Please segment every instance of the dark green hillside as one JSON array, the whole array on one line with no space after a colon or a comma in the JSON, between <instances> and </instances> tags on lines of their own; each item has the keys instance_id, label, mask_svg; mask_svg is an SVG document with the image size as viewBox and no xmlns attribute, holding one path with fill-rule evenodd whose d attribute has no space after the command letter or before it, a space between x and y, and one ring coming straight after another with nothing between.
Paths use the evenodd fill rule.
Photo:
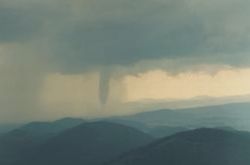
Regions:
<instances>
[{"instance_id":1,"label":"dark green hillside","mask_svg":"<svg viewBox=\"0 0 250 165\"><path fill-rule=\"evenodd\" d=\"M80 165L84 164L89 165L94 165L99 164L114 158L122 153L146 144L147 144L153 140L151 136L137 130L133 128L117 124L106 122L95 122L93 123L86 123L78 126L66 131L51 139L45 144L40 147L36 153L32 156L23 161L23 165L73 165ZM16 163L20 165L20 162Z\"/></svg>"},{"instance_id":2,"label":"dark green hillside","mask_svg":"<svg viewBox=\"0 0 250 165\"><path fill-rule=\"evenodd\" d=\"M216 129L210 129L204 128L185 132L174 135L157 141L145 147L140 148L122 156L111 162L106 164L111 165L177 165L250 165L250 134L245 132L232 131L228 131Z\"/></svg>"}]
</instances>

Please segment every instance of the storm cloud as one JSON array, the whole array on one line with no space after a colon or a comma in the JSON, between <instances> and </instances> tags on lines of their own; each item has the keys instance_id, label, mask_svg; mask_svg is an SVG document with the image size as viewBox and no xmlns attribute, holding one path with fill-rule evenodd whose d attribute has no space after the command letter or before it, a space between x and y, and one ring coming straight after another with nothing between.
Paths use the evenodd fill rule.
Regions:
<instances>
[{"instance_id":1,"label":"storm cloud","mask_svg":"<svg viewBox=\"0 0 250 165\"><path fill-rule=\"evenodd\" d=\"M107 66L110 73L100 75L100 91L105 91L99 95L103 103L108 98L108 79L118 72L134 73L153 68L170 68L178 72L183 68L187 68L193 64L210 65L225 65L235 67L250 67L250 24L248 20L250 5L249 0L212 0L208 1L192 0L75 0L68 1L64 0L0 0L0 55L2 71L1 75L6 82L13 81L13 88L6 88L9 83L0 83L1 89L7 89L10 94L6 100L17 102L16 106L33 103L37 95L37 91L43 78L49 73L76 74L91 71L103 72ZM26 99L21 104L18 97L22 91ZM125 70L111 69L118 66ZM142 64L139 69L134 66L138 64ZM22 87L23 91L14 89ZM25 106L23 109L32 109ZM31 84L22 86L19 84Z\"/></svg>"},{"instance_id":2,"label":"storm cloud","mask_svg":"<svg viewBox=\"0 0 250 165\"><path fill-rule=\"evenodd\" d=\"M96 0L92 1L86 0L83 1L75 0L69 2L63 1L46 1L42 2L36 1L22 0L25 7L19 8L5 2L5 8L1 8L0 16L2 25L0 29L0 41L13 41L26 38L32 36L36 36L35 40L44 40L49 43L49 48L50 53L47 55L53 66L58 66L58 69L73 72L97 66L114 65L126 65L133 64L139 61L144 60L168 58L174 59L179 58L196 58L205 59L201 62L218 62L233 65L248 64L249 60L248 55L250 39L249 32L250 25L247 16L249 13L249 2L244 0L237 1L201 1L193 0L189 1L183 0L176 1L172 0L165 1L159 0L155 1L131 0L110 0L100 1Z\"/></svg>"},{"instance_id":3,"label":"storm cloud","mask_svg":"<svg viewBox=\"0 0 250 165\"><path fill-rule=\"evenodd\" d=\"M204 63L222 63L232 65L238 65L249 61L247 54L249 50L248 46L250 42L249 37L249 23L248 23L245 10L248 2L244 1L235 2L231 1L220 4L215 2L213 7L212 3L193 1L143 1L139 0L133 1L115 1L111 0L101 2L99 1L92 2L89 9L83 5L83 12L77 13L77 19L69 22L59 30L52 41L53 47L54 60L60 61L59 65L63 65L63 69L80 69L84 67L112 65L125 65L133 64L139 61L157 59L199 58ZM83 16L81 19L81 15L90 15L88 19Z\"/></svg>"}]
</instances>

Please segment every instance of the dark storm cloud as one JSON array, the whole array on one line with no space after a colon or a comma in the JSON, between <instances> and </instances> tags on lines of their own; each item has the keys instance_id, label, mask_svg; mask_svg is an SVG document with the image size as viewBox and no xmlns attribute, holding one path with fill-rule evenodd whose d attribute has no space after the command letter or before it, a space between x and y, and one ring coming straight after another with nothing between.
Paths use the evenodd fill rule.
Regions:
<instances>
[{"instance_id":1,"label":"dark storm cloud","mask_svg":"<svg viewBox=\"0 0 250 165\"><path fill-rule=\"evenodd\" d=\"M188 1L182 0L176 1L172 0L164 1L160 0L154 1L131 0L81 1L75 0L65 5L65 3L60 4L58 0L44 2L39 11L29 9L30 1L24 0L30 12L16 9L8 9L4 8L0 10L1 25L0 29L1 41L13 41L26 38L39 33L41 38L47 38L49 52L48 57L51 61L51 65L59 70L69 72L76 72L88 68L110 65L126 65L133 64L139 61L144 60L168 58L174 59L183 58L198 58L206 60L201 63L218 62L226 64L237 65L249 59L245 55L249 50L249 46L250 41L249 32L249 25L244 14L248 13L247 8L248 2L243 0L237 2L220 0L219 2L203 3L195 0ZM61 16L55 16L55 12L47 14L49 3L53 4L49 8L52 10L68 14ZM38 31L38 24L41 29ZM42 24L45 28L41 28ZM43 22L48 22L44 25Z\"/></svg>"},{"instance_id":2,"label":"dark storm cloud","mask_svg":"<svg viewBox=\"0 0 250 165\"><path fill-rule=\"evenodd\" d=\"M150 1L138 1L135 3L131 1L131 4L135 4L133 10L124 8L125 11L121 11L122 15L118 16L111 15L109 18L98 19L100 16L95 16L98 18L90 21L81 20L65 26L55 37L56 41L54 47L55 54L60 55L60 59L65 68L68 66L72 69L71 63L80 68L86 66L99 65L127 65L135 63L141 60L163 58L176 58L190 55L198 52L203 45L206 39L203 29L202 20L185 9L183 14L175 13L179 10L174 2L161 5L157 1L155 5L148 2ZM112 6L111 2L109 6L111 7L102 12L109 12L120 6ZM148 10L145 9L145 4L152 5L151 8L146 7ZM54 56L56 61L59 56Z\"/></svg>"},{"instance_id":3,"label":"dark storm cloud","mask_svg":"<svg viewBox=\"0 0 250 165\"><path fill-rule=\"evenodd\" d=\"M39 28L40 22L39 17L33 17L33 15L29 12L22 9L11 8L5 7L0 7L0 43L3 42L12 42L23 41L28 39L34 35L37 35L35 34Z\"/></svg>"},{"instance_id":4,"label":"dark storm cloud","mask_svg":"<svg viewBox=\"0 0 250 165\"><path fill-rule=\"evenodd\" d=\"M157 25L145 25L145 22L125 23L117 23L103 22L95 24L91 27L87 28L83 26L78 26L68 33L64 31L63 34L59 35L59 41L55 44L58 46L57 50L66 63L70 63L90 65L103 65L118 64L125 65L137 62L141 60L159 58L168 57L175 58L177 56L186 56L183 54L189 55L198 51L199 49L199 45L204 41L203 35L199 26L198 27L190 23L190 24L167 31L159 31ZM152 37L149 33L155 33Z\"/></svg>"},{"instance_id":5,"label":"dark storm cloud","mask_svg":"<svg viewBox=\"0 0 250 165\"><path fill-rule=\"evenodd\" d=\"M134 2L130 1L133 5L122 8L121 5L123 1L118 1L121 3L111 3L115 1L108 1L108 7L104 8L100 14L93 14L95 10L89 13L95 17L87 21L83 18L64 26L55 36L53 53L55 61L60 61L64 69L80 69L84 67L103 65L126 65L133 64L139 61L144 60L168 58L174 59L179 58L200 58L202 63L214 63L218 62L231 65L238 65L246 61L249 62L248 57L244 53L250 51L248 46L250 42L248 32L249 24L244 22L244 11L242 15L240 10L245 1L237 2L241 4L236 11L217 11L218 17L211 12L203 12L202 9L197 10L187 1L169 1L165 2L161 1L157 1L153 3L149 1L142 1L138 0ZM98 9L102 9L101 4L96 3L94 6ZM119 13L114 9L122 9ZM114 12L114 15L108 14ZM240 22L236 19L242 19Z\"/></svg>"}]
</instances>

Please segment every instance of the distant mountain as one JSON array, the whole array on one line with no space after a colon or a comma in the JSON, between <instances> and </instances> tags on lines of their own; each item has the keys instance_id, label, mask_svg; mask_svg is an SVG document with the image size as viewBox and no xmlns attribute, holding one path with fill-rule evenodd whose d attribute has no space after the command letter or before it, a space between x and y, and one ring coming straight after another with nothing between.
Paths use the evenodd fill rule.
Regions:
<instances>
[{"instance_id":1,"label":"distant mountain","mask_svg":"<svg viewBox=\"0 0 250 165\"><path fill-rule=\"evenodd\" d=\"M182 132L189 130L189 128L183 127L175 127L171 126L173 127L167 126L157 126L153 127L147 129L149 130L146 130L146 132L153 136L157 138L160 138L170 136L177 133Z\"/></svg>"},{"instance_id":2,"label":"distant mountain","mask_svg":"<svg viewBox=\"0 0 250 165\"><path fill-rule=\"evenodd\" d=\"M20 127L21 124L0 124L0 136L6 133L19 127Z\"/></svg>"},{"instance_id":3,"label":"distant mountain","mask_svg":"<svg viewBox=\"0 0 250 165\"><path fill-rule=\"evenodd\" d=\"M250 103L234 103L230 104L213 106L201 107L191 108L172 110L166 110L166 109L140 113L133 115L122 117L120 119L136 122L144 123L145 125L152 126L167 126L195 128L204 127L230 127L243 130L250 130Z\"/></svg>"},{"instance_id":4,"label":"distant mountain","mask_svg":"<svg viewBox=\"0 0 250 165\"><path fill-rule=\"evenodd\" d=\"M248 102L246 103L234 103L222 105L215 106L201 107L194 108L182 109L184 113L185 112L191 115L196 116L196 120L194 120L191 124L200 126L215 127L230 127L242 130L250 130L250 103Z\"/></svg>"},{"instance_id":5,"label":"distant mountain","mask_svg":"<svg viewBox=\"0 0 250 165\"><path fill-rule=\"evenodd\" d=\"M16 130L21 131L23 131L32 133L35 136L52 135L54 135L69 128L71 128L80 124L84 122L85 122L85 120L78 118L65 118L51 122L34 122L27 124L22 127Z\"/></svg>"},{"instance_id":6,"label":"distant mountain","mask_svg":"<svg viewBox=\"0 0 250 165\"><path fill-rule=\"evenodd\" d=\"M174 165L250 165L250 134L245 132L233 131L228 131L217 129L213 129L203 128L200 129L184 132L165 138L156 141L144 147L135 150L123 155L105 165L167 165L165 164Z\"/></svg>"},{"instance_id":7,"label":"distant mountain","mask_svg":"<svg viewBox=\"0 0 250 165\"><path fill-rule=\"evenodd\" d=\"M144 125L153 126L160 126L164 125L171 126L182 126L191 121L195 119L195 118L196 117L191 114L183 112L185 111L169 110L164 109L162 110L150 111L148 112L140 113L133 115L129 116L121 117L121 119L128 120L135 122L140 122L146 124Z\"/></svg>"},{"instance_id":8,"label":"distant mountain","mask_svg":"<svg viewBox=\"0 0 250 165\"><path fill-rule=\"evenodd\" d=\"M179 109L195 107L201 107L217 105L221 105L235 103L239 103L250 102L250 96L249 94L247 95L240 95L221 97L212 97L204 95L198 96L192 98L184 99L165 99L161 100L157 99L157 100L152 99L148 99L142 100L137 102L127 103L127 106L132 107L136 107L137 111L137 112L142 111L156 109Z\"/></svg>"},{"instance_id":9,"label":"distant mountain","mask_svg":"<svg viewBox=\"0 0 250 165\"><path fill-rule=\"evenodd\" d=\"M113 122L111 123L116 123L124 125L138 129L144 132L148 132L149 128L148 125L145 124L145 123L137 121L127 120L116 118L112 118L110 119L102 119L102 121Z\"/></svg>"},{"instance_id":10,"label":"distant mountain","mask_svg":"<svg viewBox=\"0 0 250 165\"><path fill-rule=\"evenodd\" d=\"M114 123L117 123L128 126L135 128L149 134L156 138L159 138L169 136L179 132L181 132L189 130L189 128L185 127L172 126L160 125L154 126L150 126L142 122L129 120L117 119L113 118L115 119L109 119L104 121L110 121Z\"/></svg>"},{"instance_id":11,"label":"distant mountain","mask_svg":"<svg viewBox=\"0 0 250 165\"><path fill-rule=\"evenodd\" d=\"M38 149L34 155L27 158L23 163L19 162L16 164L21 165L73 165L84 165L82 164L91 165L96 165L104 162L121 154L122 153L146 144L147 144L153 140L151 136L137 130L133 128L121 125L108 122L95 122L93 123L86 123L73 128L66 131L53 138L48 141Z\"/></svg>"},{"instance_id":12,"label":"distant mountain","mask_svg":"<svg viewBox=\"0 0 250 165\"><path fill-rule=\"evenodd\" d=\"M0 138L0 164L3 165L8 165L12 163L12 162L20 159L26 155L32 150L39 145L43 143L48 139L67 129L71 128L80 124L84 122L84 120L80 119L69 118L66 118L52 122L33 122L25 125L19 128L13 130L7 133L2 135Z\"/></svg>"}]
</instances>

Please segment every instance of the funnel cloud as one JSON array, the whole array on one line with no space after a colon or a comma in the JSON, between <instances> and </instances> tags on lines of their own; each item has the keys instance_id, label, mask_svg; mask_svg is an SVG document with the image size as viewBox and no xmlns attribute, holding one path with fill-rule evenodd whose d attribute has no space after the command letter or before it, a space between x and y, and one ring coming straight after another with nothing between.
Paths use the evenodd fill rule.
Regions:
<instances>
[{"instance_id":1,"label":"funnel cloud","mask_svg":"<svg viewBox=\"0 0 250 165\"><path fill-rule=\"evenodd\" d=\"M109 88L110 88L109 84L110 80L110 72L106 70L100 72L99 83L99 98L101 105L105 105L107 103L109 95Z\"/></svg>"}]
</instances>

